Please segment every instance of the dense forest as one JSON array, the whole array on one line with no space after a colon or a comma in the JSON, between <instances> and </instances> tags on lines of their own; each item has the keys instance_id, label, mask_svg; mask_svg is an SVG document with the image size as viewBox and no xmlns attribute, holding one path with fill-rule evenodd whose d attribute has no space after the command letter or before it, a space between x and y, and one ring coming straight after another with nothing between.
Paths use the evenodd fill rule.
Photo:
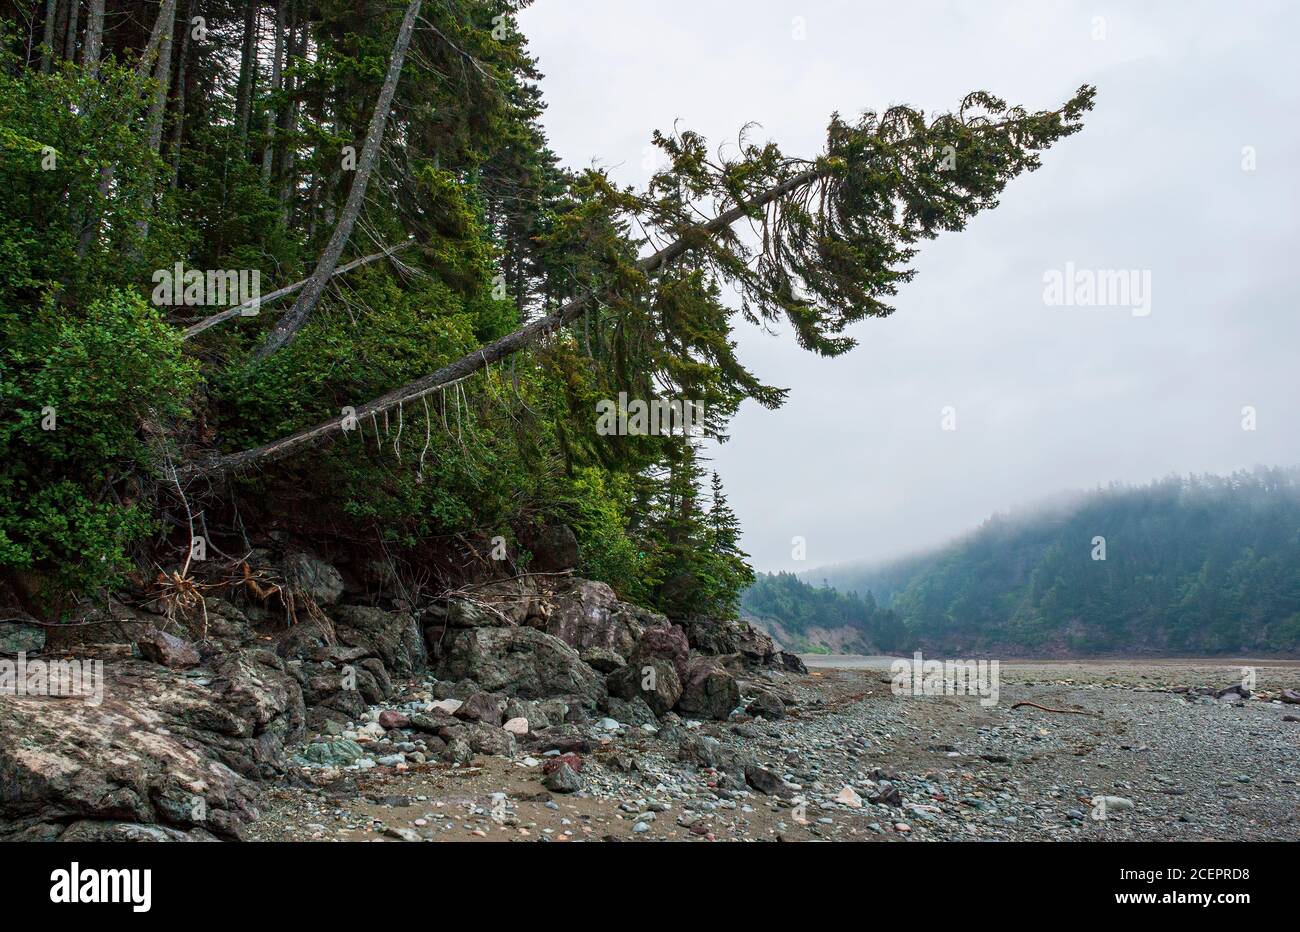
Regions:
<instances>
[{"instance_id":1,"label":"dense forest","mask_svg":"<svg viewBox=\"0 0 1300 932\"><path fill-rule=\"evenodd\" d=\"M1116 485L1022 516L996 516L967 536L935 552L880 567L833 567L806 574L840 589L816 588L785 574L759 578L743 598L745 609L761 617L776 608L798 625L826 625L836 617L863 628L863 619L879 615L876 598L905 625L906 635L881 650L921 648L954 652L1061 653L1154 652L1197 654L1300 651L1300 469L1259 469L1223 477L1172 477L1139 487Z\"/></svg>"},{"instance_id":2,"label":"dense forest","mask_svg":"<svg viewBox=\"0 0 1300 932\"><path fill-rule=\"evenodd\" d=\"M911 642L909 634L898 613L891 609L880 607L871 591L843 593L826 585L816 587L802 581L795 574L781 572L773 574L758 574L753 583L742 592L740 604L742 613L776 636L788 648L802 652L818 653L830 650L827 635L839 629L850 629L836 639L836 652L867 653L893 652L906 649Z\"/></svg>"},{"instance_id":3,"label":"dense forest","mask_svg":"<svg viewBox=\"0 0 1300 932\"><path fill-rule=\"evenodd\" d=\"M0 2L0 575L32 615L69 618L119 588L228 568L270 533L381 555L415 590L441 587L468 573L515 572L527 565L532 535L562 523L581 544L580 574L611 583L623 597L679 615L730 614L751 573L738 546L739 523L697 451L702 440L720 440L743 400L779 406L786 390L761 383L734 354L733 324L783 321L803 348L827 356L848 351L852 323L885 314L919 244L991 207L1012 177L1037 167L1041 150L1077 131L1093 97L1087 86L1057 110L1033 113L977 92L952 113L926 115L904 106L830 119L823 153L801 159L746 134L725 159L689 130L653 135L667 162L642 191L618 187L601 171L562 168L543 135L540 73L515 22L520 0L120 0ZM596 406L619 396L699 400L704 415L694 431L598 431Z\"/></svg>"}]
</instances>

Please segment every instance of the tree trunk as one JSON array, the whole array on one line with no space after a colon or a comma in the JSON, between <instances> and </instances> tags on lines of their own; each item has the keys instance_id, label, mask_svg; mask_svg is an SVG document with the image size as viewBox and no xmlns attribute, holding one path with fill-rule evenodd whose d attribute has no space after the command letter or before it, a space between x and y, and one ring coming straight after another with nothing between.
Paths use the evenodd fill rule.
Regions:
<instances>
[{"instance_id":1,"label":"tree trunk","mask_svg":"<svg viewBox=\"0 0 1300 932\"><path fill-rule=\"evenodd\" d=\"M284 120L284 146L281 164L282 177L280 195L282 224L287 228L291 218L294 193L296 188L295 176L297 119L300 105L297 95L299 79L295 76L288 82L289 104ZM291 4L286 67L290 65L294 58L303 58L306 48L309 23L305 17L300 30L298 24L298 8L296 2Z\"/></svg>"},{"instance_id":2,"label":"tree trunk","mask_svg":"<svg viewBox=\"0 0 1300 932\"><path fill-rule=\"evenodd\" d=\"M83 52L83 64L92 76L97 75L102 48L105 7L105 0L90 0Z\"/></svg>"},{"instance_id":3,"label":"tree trunk","mask_svg":"<svg viewBox=\"0 0 1300 932\"><path fill-rule=\"evenodd\" d=\"M273 95L278 95L282 88L282 60L284 48L284 33L288 0L279 0L277 7L274 31L271 89ZM265 140L262 155L262 164L261 168L263 181L269 191L272 173L274 131L276 123L274 99L268 107L265 122Z\"/></svg>"},{"instance_id":4,"label":"tree trunk","mask_svg":"<svg viewBox=\"0 0 1300 932\"><path fill-rule=\"evenodd\" d=\"M154 156L160 153L166 110L171 84L171 66L176 0L164 4L164 12L168 15L161 34L155 78L157 84L149 110L149 147ZM145 217L136 225L142 239L148 237L155 187L154 175L150 173L146 182L144 195Z\"/></svg>"},{"instance_id":5,"label":"tree trunk","mask_svg":"<svg viewBox=\"0 0 1300 932\"><path fill-rule=\"evenodd\" d=\"M49 73L52 67L54 44L56 40L56 28L59 10L58 0L47 0L41 56L41 72L45 74Z\"/></svg>"},{"instance_id":6,"label":"tree trunk","mask_svg":"<svg viewBox=\"0 0 1300 932\"><path fill-rule=\"evenodd\" d=\"M345 207L313 274L288 313L281 318L256 352L257 359L265 358L291 341L310 317L323 294L358 218L380 146L410 39L422 0L411 0L398 33L386 78L379 94Z\"/></svg>"},{"instance_id":7,"label":"tree trunk","mask_svg":"<svg viewBox=\"0 0 1300 932\"><path fill-rule=\"evenodd\" d=\"M191 25L197 9L197 0L190 0L185 18L182 24L182 35L176 82L176 107L171 136L171 160L170 185L173 191L178 188L185 119L187 107L187 75L191 50Z\"/></svg>"},{"instance_id":8,"label":"tree trunk","mask_svg":"<svg viewBox=\"0 0 1300 932\"><path fill-rule=\"evenodd\" d=\"M64 58L71 63L76 61L77 36L80 4L79 0L70 0L70 4L66 37L64 51Z\"/></svg>"},{"instance_id":9,"label":"tree trunk","mask_svg":"<svg viewBox=\"0 0 1300 932\"><path fill-rule=\"evenodd\" d=\"M141 78L149 74L161 43L164 26L170 28L174 21L176 0L164 0L159 15L152 28L150 36L137 64L135 74ZM99 212L92 207L92 218L83 229L77 251L78 258L84 259L99 232L101 218ZM101 203L106 202L111 190L116 168L111 163L101 167L97 195L97 200Z\"/></svg>"},{"instance_id":10,"label":"tree trunk","mask_svg":"<svg viewBox=\"0 0 1300 932\"><path fill-rule=\"evenodd\" d=\"M385 412L466 378L491 364L533 344L584 315L599 294L589 292L570 301L555 311L429 374L357 407L354 417L358 420ZM828 169L809 169L770 189L751 201L735 206L707 222L690 228L677 240L638 262L637 269L648 274L666 267L698 244L734 224L749 213L824 177ZM194 464L184 469L183 478L215 477L277 461L318 444L343 429L343 418L334 418L259 447L218 457L206 463Z\"/></svg>"},{"instance_id":11,"label":"tree trunk","mask_svg":"<svg viewBox=\"0 0 1300 932\"><path fill-rule=\"evenodd\" d=\"M256 60L256 40L259 8L256 0L246 0L245 18L240 70L236 102L236 117L238 133L241 143L247 143Z\"/></svg>"}]
</instances>

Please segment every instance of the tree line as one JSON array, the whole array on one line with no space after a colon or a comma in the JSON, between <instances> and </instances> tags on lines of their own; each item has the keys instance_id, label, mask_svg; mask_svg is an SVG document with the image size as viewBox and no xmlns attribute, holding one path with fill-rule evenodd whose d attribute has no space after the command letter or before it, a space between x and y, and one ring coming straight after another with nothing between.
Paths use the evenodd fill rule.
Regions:
<instances>
[{"instance_id":1,"label":"tree line","mask_svg":"<svg viewBox=\"0 0 1300 932\"><path fill-rule=\"evenodd\" d=\"M778 406L787 390L760 382L734 353L736 323L783 320L802 347L827 356L850 349L849 325L887 312L920 241L963 226L1056 141L1079 130L1094 95L1086 86L1055 110L1032 112L978 91L951 113L926 116L907 106L830 120L823 152L802 158L748 136L724 158L689 130L653 134L665 163L642 189L618 186L602 171L563 168L542 131L541 75L517 24L520 0L120 0L37 0L0 3L0 339L0 571L31 609L55 617L182 561L196 532L233 560L271 529L398 556L412 572L446 576L486 562L497 537L525 544L532 528L567 522L583 543L582 573L611 582L625 596L677 614L730 614L749 575L734 515L701 456L701 439L720 440L743 400ZM595 404L618 396L701 400L700 436L598 434ZM156 274L177 266L202 272L256 271L266 289L223 306L150 300Z\"/></svg>"}]
</instances>

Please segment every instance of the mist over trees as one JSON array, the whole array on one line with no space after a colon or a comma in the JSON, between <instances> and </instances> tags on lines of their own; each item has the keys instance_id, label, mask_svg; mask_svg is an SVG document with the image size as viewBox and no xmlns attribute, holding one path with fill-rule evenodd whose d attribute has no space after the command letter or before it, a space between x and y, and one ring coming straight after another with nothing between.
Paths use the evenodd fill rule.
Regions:
<instances>
[{"instance_id":1,"label":"mist over trees","mask_svg":"<svg viewBox=\"0 0 1300 932\"><path fill-rule=\"evenodd\" d=\"M824 622L838 615L827 606L875 604L876 593L905 629L892 646L877 644L880 650L930 649L954 653L970 652L1223 654L1244 652L1285 653L1300 651L1300 469L1261 469L1224 476L1171 477L1137 487L1118 484L1023 515L993 517L969 535L935 551L877 567L838 566L808 572L807 580L825 580L836 589L815 588L787 575L761 576L741 600L745 609L761 616L784 592L788 617ZM863 625L861 610L843 613L849 624Z\"/></svg>"}]
</instances>

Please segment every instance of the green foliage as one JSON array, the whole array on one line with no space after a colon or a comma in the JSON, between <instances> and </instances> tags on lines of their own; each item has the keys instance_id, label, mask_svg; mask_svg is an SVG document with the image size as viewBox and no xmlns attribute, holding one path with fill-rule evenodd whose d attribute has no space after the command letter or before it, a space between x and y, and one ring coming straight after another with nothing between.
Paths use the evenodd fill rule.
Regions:
<instances>
[{"instance_id":1,"label":"green foliage","mask_svg":"<svg viewBox=\"0 0 1300 932\"><path fill-rule=\"evenodd\" d=\"M1224 477L1172 478L1135 488L1116 485L1072 503L1018 519L997 517L957 543L899 566L861 572L841 567L826 573L842 589L891 588L890 606L904 619L911 636L927 647L951 652L986 650L1097 653L1143 650L1188 654L1300 652L1300 470L1261 470ZM1105 537L1105 560L1094 559L1094 537Z\"/></svg>"},{"instance_id":2,"label":"green foliage","mask_svg":"<svg viewBox=\"0 0 1300 932\"><path fill-rule=\"evenodd\" d=\"M138 296L115 292L89 306L82 316L67 315L49 301L35 313L0 310L0 407L7 412L0 431L0 567L50 572L56 585L49 595L52 600L69 592L88 592L118 583L130 567L128 548L150 529L152 517L147 506L114 492L114 482L140 468L159 467L157 450L147 443L143 430L158 434L169 421L187 417L186 403L196 383L197 367L182 354L176 331Z\"/></svg>"},{"instance_id":3,"label":"green foliage","mask_svg":"<svg viewBox=\"0 0 1300 932\"><path fill-rule=\"evenodd\" d=\"M774 574L762 574L742 593L740 605L744 614L778 624L787 637L794 641L790 646L795 649L823 650L813 638L815 630L850 629L850 638L856 638L858 649L863 652L898 652L910 649L911 639L897 613L887 608L880 608L870 592L861 597L855 592L842 593L828 586L816 587L802 581L794 574L782 572Z\"/></svg>"}]
</instances>

